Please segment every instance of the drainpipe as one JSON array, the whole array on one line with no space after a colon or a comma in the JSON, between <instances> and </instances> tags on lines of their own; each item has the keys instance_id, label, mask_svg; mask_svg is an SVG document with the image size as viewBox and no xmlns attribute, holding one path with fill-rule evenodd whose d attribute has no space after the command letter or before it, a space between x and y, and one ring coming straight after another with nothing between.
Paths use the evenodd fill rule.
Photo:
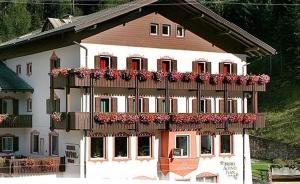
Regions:
<instances>
[{"instance_id":1,"label":"drainpipe","mask_svg":"<svg viewBox=\"0 0 300 184\"><path fill-rule=\"evenodd\" d=\"M89 67L87 66L88 64L88 60L87 62L88 58L88 51L87 47L86 47L79 43L75 41L72 42L74 43L85 50L86 51L85 54L85 67Z\"/></svg>"},{"instance_id":2,"label":"drainpipe","mask_svg":"<svg viewBox=\"0 0 300 184\"><path fill-rule=\"evenodd\" d=\"M86 142L87 134L87 130L84 130L84 178L86 178L87 168L86 164L87 160L86 158L87 152L86 154L87 149L86 151L87 147L87 140ZM79 43L75 41L72 42L85 50L85 66L87 69L88 65L88 51L87 47L86 47ZM86 102L86 111L87 109L87 105L88 107L87 103L87 99ZM91 92L90 93L91 95ZM90 97L91 99L91 96ZM91 112L91 109L90 110Z\"/></svg>"}]
</instances>

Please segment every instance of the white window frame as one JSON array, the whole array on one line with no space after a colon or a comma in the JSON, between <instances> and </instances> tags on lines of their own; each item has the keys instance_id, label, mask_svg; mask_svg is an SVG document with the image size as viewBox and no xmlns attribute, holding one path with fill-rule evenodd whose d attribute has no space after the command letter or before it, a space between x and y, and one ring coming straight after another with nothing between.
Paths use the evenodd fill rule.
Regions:
<instances>
[{"instance_id":1,"label":"white window frame","mask_svg":"<svg viewBox=\"0 0 300 184\"><path fill-rule=\"evenodd\" d=\"M176 25L176 37L181 38L185 37L185 30L182 26L178 25ZM182 30L182 35L179 35L178 33L178 29L181 28Z\"/></svg>"},{"instance_id":2,"label":"white window frame","mask_svg":"<svg viewBox=\"0 0 300 184\"><path fill-rule=\"evenodd\" d=\"M229 65L229 73L227 74L231 74L232 72L232 63L224 63L224 67L225 65Z\"/></svg>"},{"instance_id":3,"label":"white window frame","mask_svg":"<svg viewBox=\"0 0 300 184\"><path fill-rule=\"evenodd\" d=\"M165 59L161 61L161 66L164 62L168 62L169 64L169 71L166 72L172 72L172 60L168 59Z\"/></svg>"},{"instance_id":4,"label":"white window frame","mask_svg":"<svg viewBox=\"0 0 300 184\"><path fill-rule=\"evenodd\" d=\"M138 70L141 70L142 68L142 58L138 57L134 57L131 59L138 60L139 60L139 66Z\"/></svg>"},{"instance_id":5,"label":"white window frame","mask_svg":"<svg viewBox=\"0 0 300 184\"><path fill-rule=\"evenodd\" d=\"M31 135L31 153L34 154L39 154L40 146L40 142L39 133L37 132L32 132ZM34 136L38 136L38 151L36 152L34 152Z\"/></svg>"},{"instance_id":6,"label":"white window frame","mask_svg":"<svg viewBox=\"0 0 300 184\"><path fill-rule=\"evenodd\" d=\"M90 137L90 142L89 147L90 145L89 152L89 156L90 160L106 160L107 158L106 151L107 153L106 146L107 143L106 142L106 137L100 137L102 136L98 137L97 136L93 137ZM103 138L103 157L95 157L97 158L92 157L91 146L92 142L92 138Z\"/></svg>"},{"instance_id":7,"label":"white window frame","mask_svg":"<svg viewBox=\"0 0 300 184\"><path fill-rule=\"evenodd\" d=\"M183 150L181 150L181 156L172 156L175 158L186 158L190 156L191 146L191 139L190 141L191 137L190 134L179 134L175 135L175 148L176 150L177 146L176 138L182 136L180 137L185 136L187 136L188 137L187 142L188 140L187 146L188 144L187 155L183 155Z\"/></svg>"},{"instance_id":8,"label":"white window frame","mask_svg":"<svg viewBox=\"0 0 300 184\"><path fill-rule=\"evenodd\" d=\"M16 74L19 75L22 73L22 68L21 64L17 64L16 67Z\"/></svg>"},{"instance_id":9,"label":"white window frame","mask_svg":"<svg viewBox=\"0 0 300 184\"><path fill-rule=\"evenodd\" d=\"M203 101L204 106L202 107L204 107L203 112L204 113L206 113L206 99L202 98L200 100L200 104L199 104L201 108L201 102ZM201 110L201 109L200 108L200 110Z\"/></svg>"},{"instance_id":10,"label":"white window frame","mask_svg":"<svg viewBox=\"0 0 300 184\"><path fill-rule=\"evenodd\" d=\"M32 112L32 98L28 98L27 101L27 112Z\"/></svg>"},{"instance_id":11,"label":"white window frame","mask_svg":"<svg viewBox=\"0 0 300 184\"><path fill-rule=\"evenodd\" d=\"M111 107L112 105L111 102L112 104L111 100L112 102L111 97L104 97L100 96L101 98L99 106L100 104L100 109L99 107L101 113L101 100L104 99L102 100L107 99L108 99L109 103L109 112L112 112L112 108Z\"/></svg>"},{"instance_id":12,"label":"white window frame","mask_svg":"<svg viewBox=\"0 0 300 184\"><path fill-rule=\"evenodd\" d=\"M212 183L217 183L218 179L218 177L216 176L207 176L207 177L198 177L196 178L196 182L204 182L205 183L207 179L208 178L214 178L215 181ZM201 178L204 180L202 181L200 181Z\"/></svg>"},{"instance_id":13,"label":"white window frame","mask_svg":"<svg viewBox=\"0 0 300 184\"><path fill-rule=\"evenodd\" d=\"M138 137L137 135L137 141L136 139L137 145L137 158L141 159L146 158L151 158L152 156L152 136L150 135L142 135L144 136L139 135ZM149 154L151 155L147 156L139 156L138 147L139 144L137 143L139 143L138 140L139 137L148 137L149 139Z\"/></svg>"},{"instance_id":14,"label":"white window frame","mask_svg":"<svg viewBox=\"0 0 300 184\"><path fill-rule=\"evenodd\" d=\"M208 72L206 70L206 62L200 61L201 62L197 62L197 66L199 64L203 64L204 68L204 73ZM198 66L197 67L198 69ZM199 71L198 72L199 74Z\"/></svg>"},{"instance_id":15,"label":"white window frame","mask_svg":"<svg viewBox=\"0 0 300 184\"><path fill-rule=\"evenodd\" d=\"M58 156L59 154L59 135L55 135L51 134L50 137L51 141L50 150L50 155L53 156ZM57 137L57 154L53 154L53 146L52 148L53 141L53 137Z\"/></svg>"},{"instance_id":16,"label":"white window frame","mask_svg":"<svg viewBox=\"0 0 300 184\"><path fill-rule=\"evenodd\" d=\"M113 158L116 159L129 159L129 148L130 150L129 146L129 142L130 144L129 139L131 137L127 136L117 136L115 137L114 138L114 146L113 144L114 148L114 152L113 155L114 153ZM118 138L119 137L126 137L127 139L127 156L126 157L118 156L116 158L116 138Z\"/></svg>"},{"instance_id":17,"label":"white window frame","mask_svg":"<svg viewBox=\"0 0 300 184\"><path fill-rule=\"evenodd\" d=\"M228 107L227 111L228 109L228 113L233 113L233 107L232 109L233 105L233 99L228 99L227 109Z\"/></svg>"},{"instance_id":18,"label":"white window frame","mask_svg":"<svg viewBox=\"0 0 300 184\"><path fill-rule=\"evenodd\" d=\"M13 152L14 148L14 140L12 139L15 139L11 136L6 136L2 137L2 151L5 152ZM4 145L5 139L8 139L6 140L11 139L11 149L6 149L4 148L5 144Z\"/></svg>"},{"instance_id":19,"label":"white window frame","mask_svg":"<svg viewBox=\"0 0 300 184\"><path fill-rule=\"evenodd\" d=\"M100 60L101 62L101 58L108 58L109 62L109 69L113 68L111 66L111 56L105 55L100 55Z\"/></svg>"},{"instance_id":20,"label":"white window frame","mask_svg":"<svg viewBox=\"0 0 300 184\"><path fill-rule=\"evenodd\" d=\"M150 35L155 36L159 35L158 34L159 28L159 24L155 23L150 23ZM152 33L151 31L151 27L154 26L156 27L156 33Z\"/></svg>"},{"instance_id":21,"label":"white window frame","mask_svg":"<svg viewBox=\"0 0 300 184\"><path fill-rule=\"evenodd\" d=\"M32 75L32 63L30 62L26 64L26 73L28 76Z\"/></svg>"},{"instance_id":22,"label":"white window frame","mask_svg":"<svg viewBox=\"0 0 300 184\"><path fill-rule=\"evenodd\" d=\"M219 140L220 144L219 147L220 151L220 155L222 156L226 155L224 156L229 155L233 155L233 145L234 147L233 143L234 145L233 138L234 138L233 135L227 134L220 134L222 135L218 135L220 136ZM230 136L230 153L222 153L222 148L221 150L222 146L222 141L221 136L226 136L224 135Z\"/></svg>"},{"instance_id":23,"label":"white window frame","mask_svg":"<svg viewBox=\"0 0 300 184\"><path fill-rule=\"evenodd\" d=\"M167 37L171 36L171 25L167 24L162 24L162 36ZM164 27L167 27L168 29L168 33L166 34L163 33Z\"/></svg>"},{"instance_id":24,"label":"white window frame","mask_svg":"<svg viewBox=\"0 0 300 184\"><path fill-rule=\"evenodd\" d=\"M213 145L214 141L213 139L215 138L213 136L208 134L209 135L202 135L198 136L200 137L200 142L199 140L200 146L199 145L200 149L200 155L203 156L211 156L215 154L213 154L214 150L214 143ZM202 153L202 136L210 136L211 138L210 145L211 143L211 153L205 154Z\"/></svg>"}]
</instances>

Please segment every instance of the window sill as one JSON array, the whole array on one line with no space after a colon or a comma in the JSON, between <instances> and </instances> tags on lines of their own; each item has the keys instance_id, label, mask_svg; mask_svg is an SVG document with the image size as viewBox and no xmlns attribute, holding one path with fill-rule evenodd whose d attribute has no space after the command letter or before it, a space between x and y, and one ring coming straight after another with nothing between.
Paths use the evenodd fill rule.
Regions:
<instances>
[{"instance_id":1,"label":"window sill","mask_svg":"<svg viewBox=\"0 0 300 184\"><path fill-rule=\"evenodd\" d=\"M219 156L222 157L229 157L236 156L234 154L230 153L220 153Z\"/></svg>"},{"instance_id":2,"label":"window sill","mask_svg":"<svg viewBox=\"0 0 300 184\"><path fill-rule=\"evenodd\" d=\"M115 157L111 160L114 161L119 161L117 162L128 161L132 159L129 157L125 157L117 158L119 157Z\"/></svg>"},{"instance_id":3,"label":"window sill","mask_svg":"<svg viewBox=\"0 0 300 184\"><path fill-rule=\"evenodd\" d=\"M89 161L94 162L104 162L109 160L106 158L89 158L88 162Z\"/></svg>"},{"instance_id":4,"label":"window sill","mask_svg":"<svg viewBox=\"0 0 300 184\"><path fill-rule=\"evenodd\" d=\"M140 156L136 157L136 160L141 161L147 161L154 160L154 158L149 156L150 157L143 157Z\"/></svg>"},{"instance_id":5,"label":"window sill","mask_svg":"<svg viewBox=\"0 0 300 184\"><path fill-rule=\"evenodd\" d=\"M201 153L200 158L210 158L215 157L215 155L211 154L202 154Z\"/></svg>"}]
</instances>

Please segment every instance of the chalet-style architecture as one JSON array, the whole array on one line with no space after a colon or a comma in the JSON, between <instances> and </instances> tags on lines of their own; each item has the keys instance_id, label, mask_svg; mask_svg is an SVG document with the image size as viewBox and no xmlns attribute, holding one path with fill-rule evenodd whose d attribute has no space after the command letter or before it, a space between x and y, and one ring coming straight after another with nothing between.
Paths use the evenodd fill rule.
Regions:
<instances>
[{"instance_id":1,"label":"chalet-style architecture","mask_svg":"<svg viewBox=\"0 0 300 184\"><path fill-rule=\"evenodd\" d=\"M264 115L258 112L258 93L265 91L270 78L264 74L247 75L247 57L272 55L276 52L273 48L232 23L224 19L194 0L139 0L78 18L48 19L42 30L31 33L0 45L0 158L0 165L9 169L0 169L2 174L13 175L48 173L61 177L96 177L100 179L137 179L208 182L218 183L252 184L249 144L247 130L261 128L265 125Z\"/></svg>"}]
</instances>

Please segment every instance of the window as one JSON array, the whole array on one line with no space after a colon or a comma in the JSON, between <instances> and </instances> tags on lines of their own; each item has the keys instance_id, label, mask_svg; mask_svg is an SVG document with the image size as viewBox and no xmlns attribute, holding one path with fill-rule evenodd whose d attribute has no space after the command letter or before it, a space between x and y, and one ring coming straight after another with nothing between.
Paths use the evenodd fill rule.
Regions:
<instances>
[{"instance_id":1,"label":"window","mask_svg":"<svg viewBox=\"0 0 300 184\"><path fill-rule=\"evenodd\" d=\"M12 152L13 150L13 137L2 137L2 151L7 152Z\"/></svg>"},{"instance_id":2,"label":"window","mask_svg":"<svg viewBox=\"0 0 300 184\"><path fill-rule=\"evenodd\" d=\"M176 149L180 149L180 156L188 156L189 154L190 145L188 144L190 144L189 141L189 135L176 135L176 146L175 144Z\"/></svg>"},{"instance_id":3,"label":"window","mask_svg":"<svg viewBox=\"0 0 300 184\"><path fill-rule=\"evenodd\" d=\"M27 112L32 112L32 100L33 99L29 98L27 100Z\"/></svg>"},{"instance_id":4,"label":"window","mask_svg":"<svg viewBox=\"0 0 300 184\"><path fill-rule=\"evenodd\" d=\"M201 113L205 113L206 112L206 108L205 101L206 100L202 99L200 101L200 111Z\"/></svg>"},{"instance_id":5,"label":"window","mask_svg":"<svg viewBox=\"0 0 300 184\"><path fill-rule=\"evenodd\" d=\"M60 68L60 58L54 57L56 58L54 58L50 60L50 65L52 71L52 69L56 69Z\"/></svg>"},{"instance_id":6,"label":"window","mask_svg":"<svg viewBox=\"0 0 300 184\"><path fill-rule=\"evenodd\" d=\"M91 137L91 158L105 158L105 138L103 137Z\"/></svg>"},{"instance_id":7,"label":"window","mask_svg":"<svg viewBox=\"0 0 300 184\"><path fill-rule=\"evenodd\" d=\"M166 24L163 24L162 27L162 36L170 36L171 26Z\"/></svg>"},{"instance_id":8,"label":"window","mask_svg":"<svg viewBox=\"0 0 300 184\"><path fill-rule=\"evenodd\" d=\"M50 135L50 144L51 142L50 147L50 154L56 156L58 156L58 143L59 145L58 139L58 135Z\"/></svg>"},{"instance_id":9,"label":"window","mask_svg":"<svg viewBox=\"0 0 300 184\"><path fill-rule=\"evenodd\" d=\"M224 63L223 72L225 74L230 74L231 72L231 64L229 63Z\"/></svg>"},{"instance_id":10,"label":"window","mask_svg":"<svg viewBox=\"0 0 300 184\"><path fill-rule=\"evenodd\" d=\"M112 68L111 67L111 58L108 56L100 56L100 61L98 62L100 62L98 66L99 66L99 68L104 70Z\"/></svg>"},{"instance_id":11,"label":"window","mask_svg":"<svg viewBox=\"0 0 300 184\"><path fill-rule=\"evenodd\" d=\"M150 25L150 35L158 35L158 24L152 23Z\"/></svg>"},{"instance_id":12,"label":"window","mask_svg":"<svg viewBox=\"0 0 300 184\"><path fill-rule=\"evenodd\" d=\"M110 112L110 106L109 103L110 105L109 101L110 103L109 99L101 99L100 104L100 112Z\"/></svg>"},{"instance_id":13,"label":"window","mask_svg":"<svg viewBox=\"0 0 300 184\"><path fill-rule=\"evenodd\" d=\"M204 62L201 62L197 63L197 73L205 73L206 72L205 67L205 63Z\"/></svg>"},{"instance_id":14,"label":"window","mask_svg":"<svg viewBox=\"0 0 300 184\"><path fill-rule=\"evenodd\" d=\"M138 156L141 157L150 157L151 155L151 137L149 136L139 136L138 139Z\"/></svg>"},{"instance_id":15,"label":"window","mask_svg":"<svg viewBox=\"0 0 300 184\"><path fill-rule=\"evenodd\" d=\"M201 154L213 154L212 149L213 143L212 136L210 135L201 135Z\"/></svg>"},{"instance_id":16,"label":"window","mask_svg":"<svg viewBox=\"0 0 300 184\"><path fill-rule=\"evenodd\" d=\"M169 60L164 60L166 61L162 61L162 72L171 72L171 67L172 69L171 65L171 61Z\"/></svg>"},{"instance_id":17,"label":"window","mask_svg":"<svg viewBox=\"0 0 300 184\"><path fill-rule=\"evenodd\" d=\"M121 158L124 157L128 157L128 137L115 137L115 152L114 156L117 157Z\"/></svg>"},{"instance_id":18,"label":"window","mask_svg":"<svg viewBox=\"0 0 300 184\"><path fill-rule=\"evenodd\" d=\"M138 112L142 113L143 111L143 98L139 98L139 111ZM136 105L135 98L133 98L133 112L136 112Z\"/></svg>"},{"instance_id":19,"label":"window","mask_svg":"<svg viewBox=\"0 0 300 184\"><path fill-rule=\"evenodd\" d=\"M32 143L30 144L32 145L31 148L32 153L39 153L39 134L36 132L34 132L30 135L32 136L31 139Z\"/></svg>"},{"instance_id":20,"label":"window","mask_svg":"<svg viewBox=\"0 0 300 184\"><path fill-rule=\"evenodd\" d=\"M13 99L2 99L2 114L13 114Z\"/></svg>"},{"instance_id":21,"label":"window","mask_svg":"<svg viewBox=\"0 0 300 184\"><path fill-rule=\"evenodd\" d=\"M178 25L177 24L176 31L176 36L179 37L184 37L185 35L185 31L183 27Z\"/></svg>"},{"instance_id":22,"label":"window","mask_svg":"<svg viewBox=\"0 0 300 184\"><path fill-rule=\"evenodd\" d=\"M217 176L208 176L206 177L197 177L196 180L198 182L213 183L217 183Z\"/></svg>"},{"instance_id":23,"label":"window","mask_svg":"<svg viewBox=\"0 0 300 184\"><path fill-rule=\"evenodd\" d=\"M16 68L16 72L18 75L21 74L21 65L17 65Z\"/></svg>"},{"instance_id":24,"label":"window","mask_svg":"<svg viewBox=\"0 0 300 184\"><path fill-rule=\"evenodd\" d=\"M221 147L221 153L226 154L231 154L232 152L232 136L230 135L220 135Z\"/></svg>"},{"instance_id":25,"label":"window","mask_svg":"<svg viewBox=\"0 0 300 184\"><path fill-rule=\"evenodd\" d=\"M132 58L132 62L131 69L134 70L141 70L141 58Z\"/></svg>"},{"instance_id":26,"label":"window","mask_svg":"<svg viewBox=\"0 0 300 184\"><path fill-rule=\"evenodd\" d=\"M27 63L27 69L26 70L28 76L29 74L29 77L32 73L32 63Z\"/></svg>"}]
</instances>

